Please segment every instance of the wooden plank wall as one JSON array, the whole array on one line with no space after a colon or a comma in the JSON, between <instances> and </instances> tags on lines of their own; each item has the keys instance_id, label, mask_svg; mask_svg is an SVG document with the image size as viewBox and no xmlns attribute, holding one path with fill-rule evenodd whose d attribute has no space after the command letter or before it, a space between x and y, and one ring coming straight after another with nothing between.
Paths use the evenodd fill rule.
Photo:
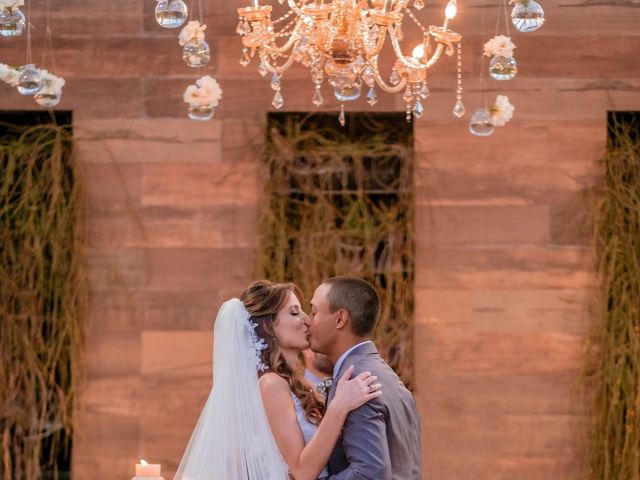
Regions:
<instances>
[{"instance_id":1,"label":"wooden plank wall","mask_svg":"<svg viewBox=\"0 0 640 480\"><path fill-rule=\"evenodd\" d=\"M593 283L589 242L571 223L585 208L572 206L577 193L599 177L594 163L605 147L605 118L607 109L640 109L639 1L542 0L549 21L538 33L513 35L520 72L514 81L480 83L480 44L495 33L497 1L460 0L460 17L453 25L464 34L465 120L457 121L449 114L454 102L454 60L444 58L432 73L425 117L415 123L417 208L416 349L417 395L423 422L425 480L503 479L538 480L577 478L584 461L584 421L575 388ZM235 8L248 2L203 0L214 61L206 73L215 73L225 92L214 120L205 124L186 120L181 94L197 73L183 66L174 31L162 30L153 21L153 0L63 0L51 3L57 73L68 79L61 108L73 109L77 142L87 177L90 270L94 296L88 325L85 384L79 400L74 458L74 479L114 480L132 477L135 460L141 456L164 465L165 478L171 478L211 385L211 324L221 300L238 294L251 277L255 222L260 202L261 173L251 143L260 136L273 93L252 67L240 68ZM489 139L472 138L466 131L469 114L498 93L508 94L516 108L515 119ZM298 68L284 77L285 110L310 110L312 90L306 72ZM26 38L0 40L0 62L22 64ZM45 0L33 0L34 58L41 59ZM0 84L2 110L34 108L32 102ZM382 94L377 111L403 110L401 99ZM444 1L427 5L429 23L439 23ZM325 89L326 111L339 108ZM353 109L373 110L363 101Z\"/></svg>"}]
</instances>

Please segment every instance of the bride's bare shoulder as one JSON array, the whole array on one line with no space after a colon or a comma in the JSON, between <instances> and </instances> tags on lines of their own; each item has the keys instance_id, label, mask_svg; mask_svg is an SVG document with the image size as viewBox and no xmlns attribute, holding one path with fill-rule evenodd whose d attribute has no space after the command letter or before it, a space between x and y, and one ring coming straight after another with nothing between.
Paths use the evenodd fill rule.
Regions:
<instances>
[{"instance_id":1,"label":"bride's bare shoulder","mask_svg":"<svg viewBox=\"0 0 640 480\"><path fill-rule=\"evenodd\" d=\"M273 372L267 372L260 377L259 381L260 387L262 392L289 392L290 388L288 382L283 378L279 375Z\"/></svg>"}]
</instances>

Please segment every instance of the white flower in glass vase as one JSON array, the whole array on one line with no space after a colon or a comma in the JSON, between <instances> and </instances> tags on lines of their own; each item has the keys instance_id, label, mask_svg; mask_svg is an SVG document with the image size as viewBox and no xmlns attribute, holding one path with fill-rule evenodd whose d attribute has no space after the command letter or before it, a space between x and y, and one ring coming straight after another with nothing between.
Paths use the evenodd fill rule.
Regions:
<instances>
[{"instance_id":1,"label":"white flower in glass vase","mask_svg":"<svg viewBox=\"0 0 640 480\"><path fill-rule=\"evenodd\" d=\"M516 47L508 36L501 35L497 35L484 44L484 55L492 57L489 66L489 73L494 80L509 80L515 77L518 71L516 61L513 55L513 51Z\"/></svg>"},{"instance_id":2,"label":"white flower in glass vase","mask_svg":"<svg viewBox=\"0 0 640 480\"><path fill-rule=\"evenodd\" d=\"M0 36L7 37L21 36L26 25L26 19L24 14L18 8L24 4L23 0L0 0Z\"/></svg>"},{"instance_id":3,"label":"white flower in glass vase","mask_svg":"<svg viewBox=\"0 0 640 480\"><path fill-rule=\"evenodd\" d=\"M0 63L0 80L8 84L13 87L17 87L19 82L20 74L19 70L9 66L5 64Z\"/></svg>"},{"instance_id":4,"label":"white flower in glass vase","mask_svg":"<svg viewBox=\"0 0 640 480\"><path fill-rule=\"evenodd\" d=\"M34 100L40 105L46 107L51 107L55 106L60 102L62 94L62 89L65 84L65 80L62 78L51 73L46 70L41 70L42 87L34 96Z\"/></svg>"},{"instance_id":5,"label":"white flower in glass vase","mask_svg":"<svg viewBox=\"0 0 640 480\"><path fill-rule=\"evenodd\" d=\"M196 120L208 120L212 118L214 113L214 108L218 105L222 95L222 90L216 80L209 76L204 76L197 80L195 85L189 85L183 95L183 100L189 105L188 114L189 118Z\"/></svg>"},{"instance_id":6,"label":"white flower in glass vase","mask_svg":"<svg viewBox=\"0 0 640 480\"><path fill-rule=\"evenodd\" d=\"M183 48L182 58L186 65L190 67L200 67L205 65L211 60L211 51L209 45L205 40L205 36L204 32L207 27L198 21L189 21L179 34L179 43Z\"/></svg>"},{"instance_id":7,"label":"white flower in glass vase","mask_svg":"<svg viewBox=\"0 0 640 480\"><path fill-rule=\"evenodd\" d=\"M509 101L508 97L504 95L498 95L495 102L490 111L491 115L491 121L494 125L499 127L505 125L512 119L515 108Z\"/></svg>"}]
</instances>

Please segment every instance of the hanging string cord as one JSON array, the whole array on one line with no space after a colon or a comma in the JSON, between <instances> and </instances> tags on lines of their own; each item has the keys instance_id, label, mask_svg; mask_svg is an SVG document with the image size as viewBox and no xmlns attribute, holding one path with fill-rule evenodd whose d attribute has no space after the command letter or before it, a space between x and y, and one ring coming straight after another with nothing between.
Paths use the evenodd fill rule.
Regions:
<instances>
[{"instance_id":1,"label":"hanging string cord","mask_svg":"<svg viewBox=\"0 0 640 480\"><path fill-rule=\"evenodd\" d=\"M510 37L510 29L508 12L507 5L507 0L502 0L502 2L504 17L507 35L508 36Z\"/></svg>"},{"instance_id":2,"label":"hanging string cord","mask_svg":"<svg viewBox=\"0 0 640 480\"><path fill-rule=\"evenodd\" d=\"M26 61L26 65L31 64L32 53L31 48L31 30L32 26L31 22L31 11L30 9L31 5L31 1L27 0L27 44Z\"/></svg>"},{"instance_id":3,"label":"hanging string cord","mask_svg":"<svg viewBox=\"0 0 640 480\"><path fill-rule=\"evenodd\" d=\"M480 88L483 95L483 105L486 109L488 104L487 99L486 77L485 64L485 56L483 50L482 44L481 43L480 61L479 59L480 67ZM485 24L486 16L485 9L481 9L481 38L485 38ZM496 27L496 35L498 30L498 24ZM498 13L498 20L500 18Z\"/></svg>"},{"instance_id":4,"label":"hanging string cord","mask_svg":"<svg viewBox=\"0 0 640 480\"><path fill-rule=\"evenodd\" d=\"M507 0L501 0L501 8L503 12L504 16L504 20L507 37L508 35L510 38L510 28L509 24L507 4ZM496 35L499 35L500 31L499 31L501 16L498 10L496 21Z\"/></svg>"},{"instance_id":5,"label":"hanging string cord","mask_svg":"<svg viewBox=\"0 0 640 480\"><path fill-rule=\"evenodd\" d=\"M51 58L51 64L54 71L57 70L55 57L55 53L54 49L52 32L50 24L50 0L46 0L46 24L44 45L43 49L42 64L42 68L46 68L46 60L49 55Z\"/></svg>"}]
</instances>

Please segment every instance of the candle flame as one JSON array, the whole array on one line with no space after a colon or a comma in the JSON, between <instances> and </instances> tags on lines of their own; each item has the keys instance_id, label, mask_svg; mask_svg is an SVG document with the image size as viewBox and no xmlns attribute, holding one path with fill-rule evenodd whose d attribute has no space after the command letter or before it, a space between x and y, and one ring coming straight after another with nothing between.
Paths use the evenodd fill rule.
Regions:
<instances>
[{"instance_id":1,"label":"candle flame","mask_svg":"<svg viewBox=\"0 0 640 480\"><path fill-rule=\"evenodd\" d=\"M142 465L148 465L148 461L147 463L144 459L141 459L140 462Z\"/></svg>"}]
</instances>

